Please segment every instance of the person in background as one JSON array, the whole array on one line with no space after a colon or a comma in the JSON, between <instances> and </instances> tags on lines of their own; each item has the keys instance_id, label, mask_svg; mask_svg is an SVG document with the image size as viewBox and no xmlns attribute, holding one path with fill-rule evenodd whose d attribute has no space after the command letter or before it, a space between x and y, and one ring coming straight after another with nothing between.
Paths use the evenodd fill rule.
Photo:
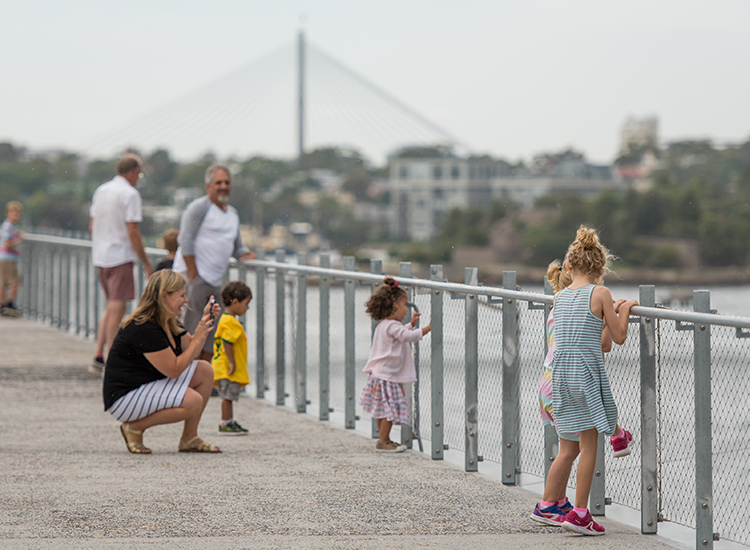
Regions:
<instances>
[{"instance_id":1,"label":"person in background","mask_svg":"<svg viewBox=\"0 0 750 550\"><path fill-rule=\"evenodd\" d=\"M21 255L20 245L24 239L25 234L17 226L20 220L23 208L21 202L11 201L5 207L5 219L0 227L0 314L10 317L18 317L23 313L14 305L21 279L18 269Z\"/></svg>"},{"instance_id":2,"label":"person in background","mask_svg":"<svg viewBox=\"0 0 750 550\"><path fill-rule=\"evenodd\" d=\"M219 296L221 292L221 282L231 257L235 257L239 260L254 259L256 255L243 245L239 229L239 216L236 210L228 204L231 188L231 176L229 168L215 163L207 169L205 176L206 195L191 202L182 215L178 239L179 247L174 260L173 270L186 275L188 281L187 285L188 307L184 319L185 328L189 331L194 329L201 317L202 308L210 295ZM213 354L213 330L207 339L199 358L210 361Z\"/></svg>"},{"instance_id":3,"label":"person in background","mask_svg":"<svg viewBox=\"0 0 750 550\"><path fill-rule=\"evenodd\" d=\"M158 263L154 271L158 271L164 269L172 269L173 263L178 246L177 239L180 232L176 229L168 229L162 234L163 248L167 250L167 258Z\"/></svg>"},{"instance_id":4,"label":"person in background","mask_svg":"<svg viewBox=\"0 0 750 550\"><path fill-rule=\"evenodd\" d=\"M149 278L153 270L143 245L139 225L142 220L141 197L135 186L143 175L143 163L137 155L127 154L118 163L116 176L111 180L100 185L94 193L90 210L90 230L92 242L92 261L97 270L97 275L104 292L107 303L98 327L95 357L88 370L102 375L105 367L105 347L111 347L126 308L126 302L134 298L135 290L133 270L135 262L139 257Z\"/></svg>"}]
</instances>

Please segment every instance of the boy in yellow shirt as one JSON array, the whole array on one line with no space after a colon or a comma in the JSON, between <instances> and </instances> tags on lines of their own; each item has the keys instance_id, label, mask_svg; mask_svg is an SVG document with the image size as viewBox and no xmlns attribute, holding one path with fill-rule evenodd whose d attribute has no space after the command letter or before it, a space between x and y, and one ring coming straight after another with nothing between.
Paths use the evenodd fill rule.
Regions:
<instances>
[{"instance_id":1,"label":"boy in yellow shirt","mask_svg":"<svg viewBox=\"0 0 750 550\"><path fill-rule=\"evenodd\" d=\"M212 366L214 370L214 384L218 386L218 395L222 400L221 407L222 421L218 428L221 435L247 435L248 430L240 426L233 418L233 402L239 399L240 387L249 384L247 365L247 338L241 323L236 317L244 315L248 309L252 294L250 288L242 281L229 281L222 290L221 297L225 310L219 318L214 338L214 352L212 360Z\"/></svg>"}]
</instances>

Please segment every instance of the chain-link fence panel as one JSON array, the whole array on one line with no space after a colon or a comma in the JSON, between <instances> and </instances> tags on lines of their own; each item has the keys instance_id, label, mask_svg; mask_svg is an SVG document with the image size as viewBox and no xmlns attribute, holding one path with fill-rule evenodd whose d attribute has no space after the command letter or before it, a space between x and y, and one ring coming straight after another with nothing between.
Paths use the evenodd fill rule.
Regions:
<instances>
[{"instance_id":1,"label":"chain-link fence panel","mask_svg":"<svg viewBox=\"0 0 750 550\"><path fill-rule=\"evenodd\" d=\"M537 309L535 305L525 301L518 301L518 341L520 396L520 432L519 436L520 454L519 466L523 472L543 477L545 456L544 443L544 431L540 413L539 390L544 368L545 320L544 309Z\"/></svg>"},{"instance_id":2,"label":"chain-link fence panel","mask_svg":"<svg viewBox=\"0 0 750 550\"><path fill-rule=\"evenodd\" d=\"M413 385L415 396L415 404L419 409L419 421L418 432L422 439L431 439L431 420L432 416L431 389L432 374L431 369L431 337L429 336L418 342L418 361L416 365L418 371L418 384ZM431 313L431 295L414 292L413 302L421 314L420 327L432 322Z\"/></svg>"},{"instance_id":3,"label":"chain-link fence panel","mask_svg":"<svg viewBox=\"0 0 750 550\"><path fill-rule=\"evenodd\" d=\"M466 328L465 317L465 301L458 299L453 299L449 292L441 292L438 296L442 299L443 321L443 403L444 425L444 443L448 445L450 449L465 451L465 332ZM430 339L428 334L424 341L429 343Z\"/></svg>"},{"instance_id":4,"label":"chain-link fence panel","mask_svg":"<svg viewBox=\"0 0 750 550\"><path fill-rule=\"evenodd\" d=\"M693 334L692 330L678 331L674 321L656 319L657 361L658 470L659 488L659 513L664 520L690 526L695 526L695 444Z\"/></svg>"},{"instance_id":5,"label":"chain-link fence panel","mask_svg":"<svg viewBox=\"0 0 750 550\"><path fill-rule=\"evenodd\" d=\"M747 456L750 439L750 409L747 404L750 393L750 378L748 374L748 363L750 356L750 341L745 337L739 338L735 329L721 326L711 326L712 366L712 444L714 529L720 533L722 539L736 541L750 546L750 520L746 514L738 513L738 504L744 502L750 494L750 461Z\"/></svg>"},{"instance_id":6,"label":"chain-link fence panel","mask_svg":"<svg viewBox=\"0 0 750 550\"><path fill-rule=\"evenodd\" d=\"M502 424L503 408L502 399L503 391L502 374L503 370L502 359L502 344L503 338L502 307L501 303L490 303L484 298L479 301L478 318L479 346L478 379L478 452L486 460L500 462L502 453Z\"/></svg>"},{"instance_id":7,"label":"chain-link fence panel","mask_svg":"<svg viewBox=\"0 0 750 550\"><path fill-rule=\"evenodd\" d=\"M625 457L616 458L612 456L613 451L608 437L605 437L605 475L606 495L612 498L613 502L636 509L640 508L641 496L641 457L640 452L641 430L640 358L639 324L631 323L628 327L626 342L622 345L612 344L611 352L605 355L605 366L618 412L618 422L621 427L631 432L634 438L632 453Z\"/></svg>"}]
</instances>

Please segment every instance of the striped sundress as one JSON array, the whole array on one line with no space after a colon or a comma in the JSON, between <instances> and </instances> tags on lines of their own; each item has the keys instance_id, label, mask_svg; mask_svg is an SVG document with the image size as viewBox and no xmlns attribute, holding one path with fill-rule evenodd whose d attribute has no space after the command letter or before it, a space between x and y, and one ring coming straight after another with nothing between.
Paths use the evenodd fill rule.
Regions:
<instances>
[{"instance_id":1,"label":"striped sundress","mask_svg":"<svg viewBox=\"0 0 750 550\"><path fill-rule=\"evenodd\" d=\"M590 303L595 284L575 289L564 288L556 296L554 306L555 317L554 338L556 348L553 361L553 409L558 434L565 439L577 440L577 432L594 428L607 435L613 435L617 424L617 410L604 366L601 340L603 321L591 313Z\"/></svg>"}]
</instances>

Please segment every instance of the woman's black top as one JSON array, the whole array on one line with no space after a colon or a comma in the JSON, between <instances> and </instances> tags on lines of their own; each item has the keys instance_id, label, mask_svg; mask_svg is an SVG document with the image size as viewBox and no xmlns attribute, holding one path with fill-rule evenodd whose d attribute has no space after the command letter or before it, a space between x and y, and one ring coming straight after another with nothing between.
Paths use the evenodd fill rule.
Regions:
<instances>
[{"instance_id":1,"label":"woman's black top","mask_svg":"<svg viewBox=\"0 0 750 550\"><path fill-rule=\"evenodd\" d=\"M159 371L145 358L144 354L159 351L170 347L176 355L182 354L181 343L181 338L186 331L173 335L176 346L172 346L165 331L155 321L149 321L139 324L134 321L119 330L112 344L106 363L103 387L104 409L108 410L119 398L147 383L167 377Z\"/></svg>"}]
</instances>

